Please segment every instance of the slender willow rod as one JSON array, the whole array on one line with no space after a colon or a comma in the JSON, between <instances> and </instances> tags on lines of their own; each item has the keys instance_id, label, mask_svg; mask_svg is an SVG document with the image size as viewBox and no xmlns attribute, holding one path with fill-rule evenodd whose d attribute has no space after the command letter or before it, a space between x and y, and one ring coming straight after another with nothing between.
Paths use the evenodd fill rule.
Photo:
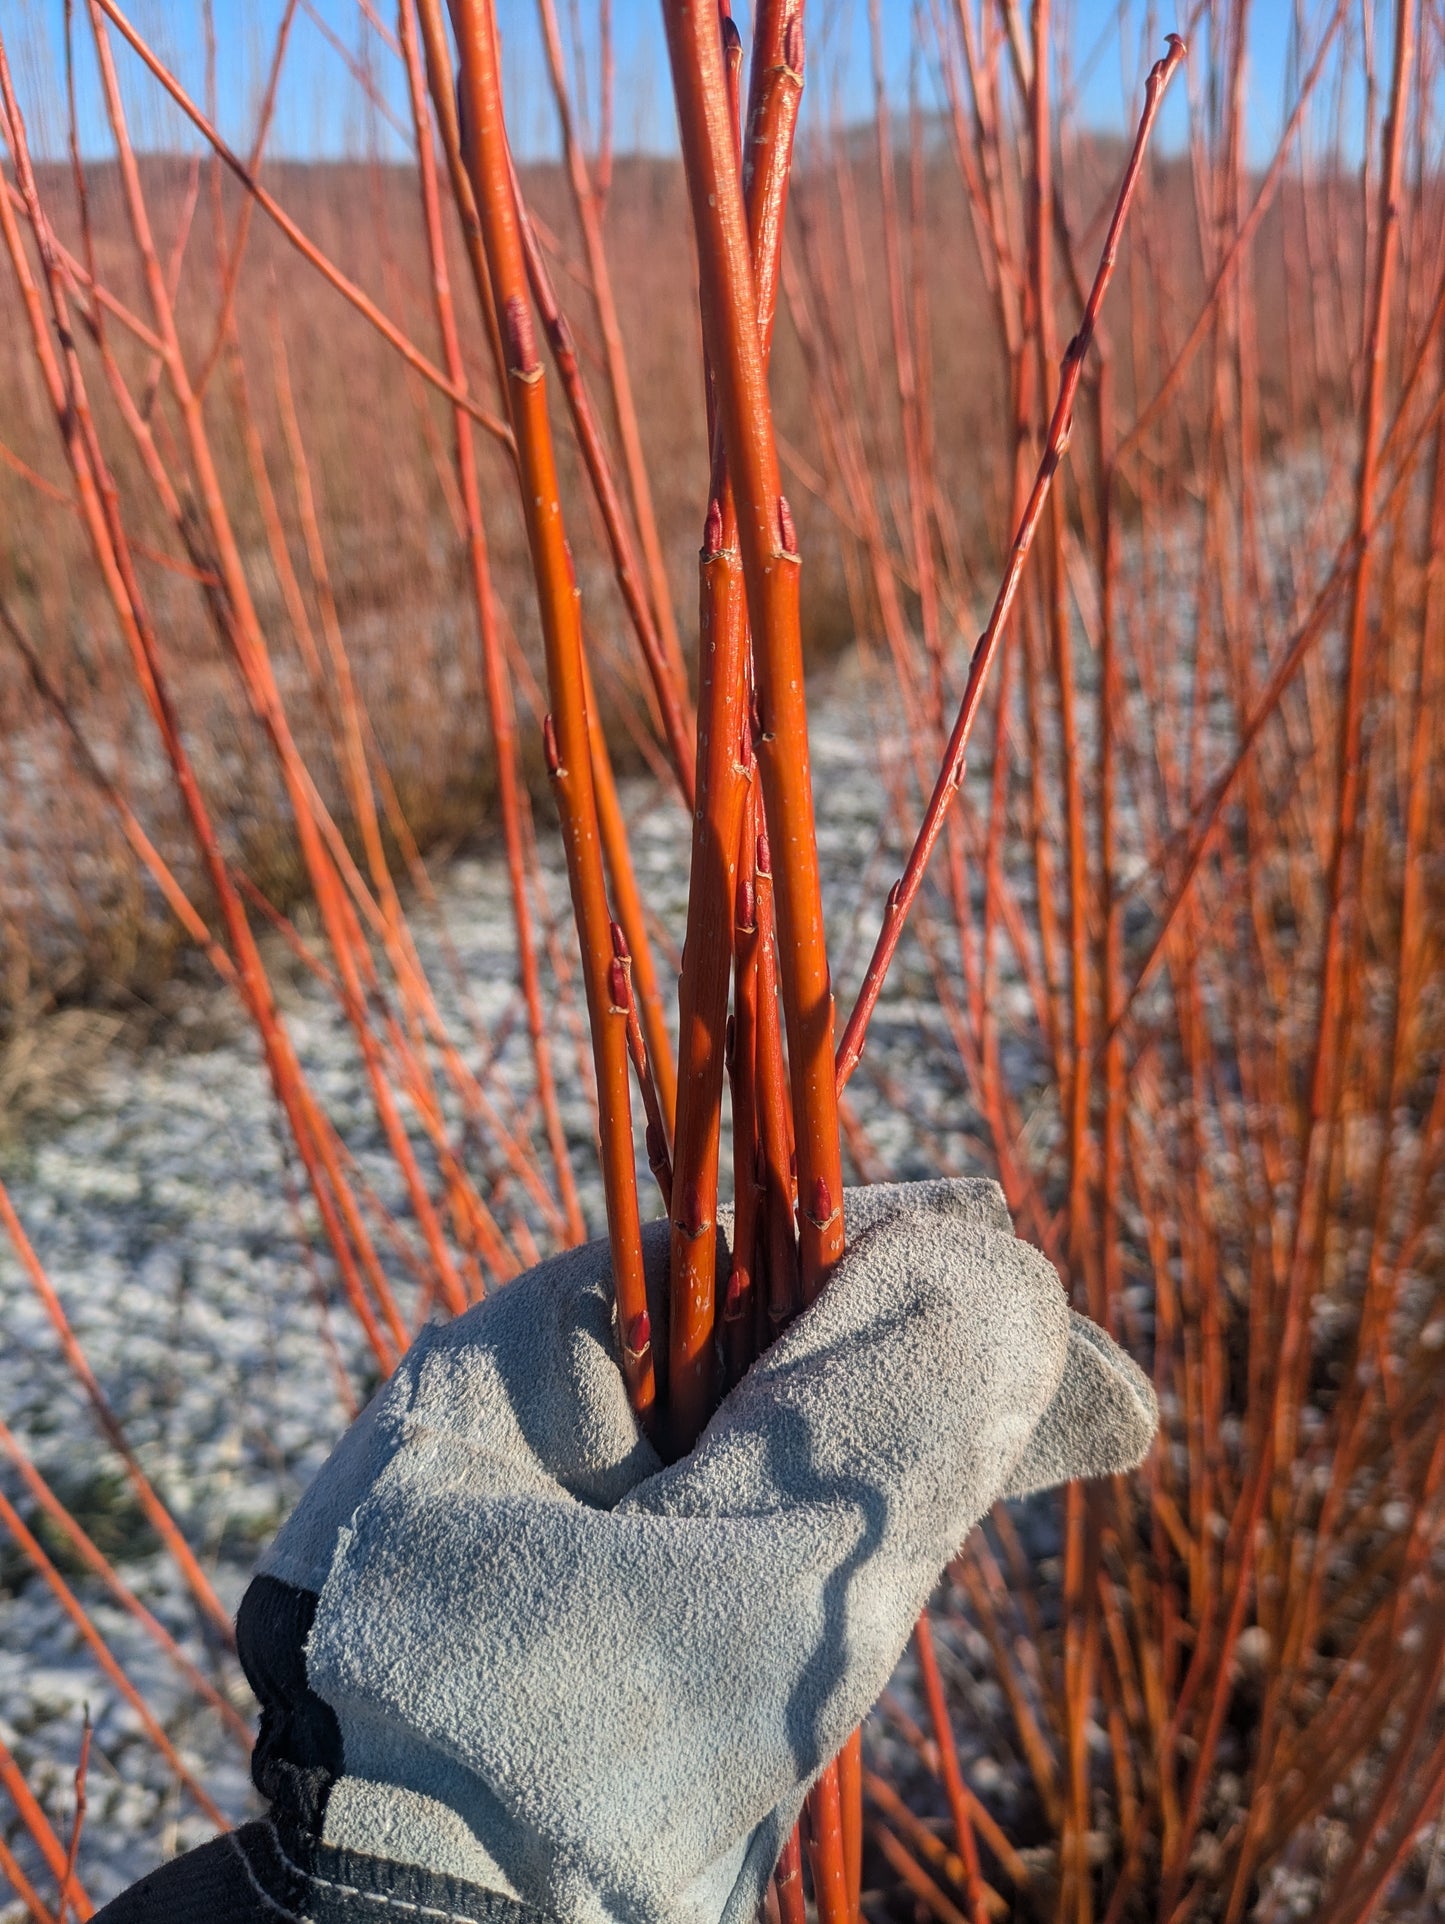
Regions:
<instances>
[{"instance_id":1,"label":"slender willow rod","mask_svg":"<svg viewBox=\"0 0 1445 1924\"><path fill-rule=\"evenodd\" d=\"M569 97L554 0L538 0L538 11L562 137L564 159L583 248L626 475L648 579L655 623L672 680L686 693L686 676L643 444L602 229L602 211L579 140Z\"/></svg>"},{"instance_id":2,"label":"slender willow rod","mask_svg":"<svg viewBox=\"0 0 1445 1924\"><path fill-rule=\"evenodd\" d=\"M155 324L165 350L162 359L180 417L202 520L196 525L180 511L174 489L163 469L151 470L159 494L196 559L213 559L225 588L210 604L221 636L229 643L257 713L272 743L292 806L300 845L336 961L345 1007L361 1050L378 1117L401 1172L446 1301L455 1313L465 1307L465 1292L383 1066L377 1040L365 1015L366 993L356 927L342 898L337 871L325 848L321 820L324 811L307 776L292 737L205 426L203 410L187 373L172 300L156 250L138 168L128 130L110 41L97 0L90 0L89 12L104 101L118 156L120 179L134 243L142 265ZM212 552L208 555L197 538L201 526L209 530Z\"/></svg>"},{"instance_id":3,"label":"slender willow rod","mask_svg":"<svg viewBox=\"0 0 1445 1924\"><path fill-rule=\"evenodd\" d=\"M612 555L614 574L647 665L674 772L687 806L691 808L693 791L693 747L689 730L687 688L675 675L664 651L643 586L625 515L567 321L558 303L534 232L513 178L532 290L567 402ZM439 0L417 0L433 105L473 275L503 381L503 357L490 290L479 219L462 155L447 36Z\"/></svg>"},{"instance_id":4,"label":"slender willow rod","mask_svg":"<svg viewBox=\"0 0 1445 1924\"><path fill-rule=\"evenodd\" d=\"M522 230L532 290L572 418L574 430L592 485L613 560L613 571L647 667L669 753L672 770L685 805L692 809L695 790L695 751L691 736L686 681L674 674L644 592L624 514L582 372L571 329L561 309L533 225L523 209Z\"/></svg>"},{"instance_id":5,"label":"slender willow rod","mask_svg":"<svg viewBox=\"0 0 1445 1924\"><path fill-rule=\"evenodd\" d=\"M532 1049L537 1092L570 1240L583 1241L582 1217L557 1098L527 886L517 761L515 716L498 625L470 419L455 408L453 425L456 472L464 516L485 694L495 754L499 805L516 937L518 974ZM441 201L433 163L432 127L411 0L401 0L398 18L416 136L424 219L433 271L433 297L448 376L460 387L466 386L465 366L447 272Z\"/></svg>"},{"instance_id":6,"label":"slender willow rod","mask_svg":"<svg viewBox=\"0 0 1445 1924\"><path fill-rule=\"evenodd\" d=\"M93 550L149 710L155 722L226 925L238 982L260 1033L276 1094L286 1111L347 1291L384 1370L393 1368L405 1338L394 1349L368 1309L356 1258L367 1265L381 1300L386 1281L366 1238L345 1180L329 1156L325 1131L276 1010L262 963L187 753L120 512L118 492L101 454L56 255L40 205L19 110L0 37L0 132L11 147L46 279L54 326L48 328L8 196L0 197L0 231L11 258L46 391L59 427ZM213 1621L229 1635L229 1621L184 1542L178 1538L173 1550ZM358 1237L354 1254L341 1217ZM55 347L64 348L64 374Z\"/></svg>"},{"instance_id":7,"label":"slender willow rod","mask_svg":"<svg viewBox=\"0 0 1445 1924\"><path fill-rule=\"evenodd\" d=\"M663 6L699 264L703 330L721 436L736 506L740 555L753 641L759 727L756 742L770 841L778 857L774 880L779 933L778 962L787 1029L797 1178L800 1281L804 1303L816 1297L843 1251L842 1171L833 1057L833 1002L826 950L813 809L799 614L800 561L791 513L783 496L766 377L766 360L742 189L735 166L735 119L716 14L711 5L665 0ZM815 1891L823 1924L841 1924L853 1914L836 1767L829 1766L809 1800ZM791 22L801 64L801 6ZM697 1214L684 1198L683 1222L690 1227Z\"/></svg>"},{"instance_id":8,"label":"slender willow rod","mask_svg":"<svg viewBox=\"0 0 1445 1924\"><path fill-rule=\"evenodd\" d=\"M727 1055L733 1125L734 1179L734 1224L730 1268L721 1317L721 1342L727 1387L743 1375L757 1348L758 1264L757 1245L761 1189L757 1081L759 972L755 866L757 821L752 791L756 770L749 755L749 791L744 800L742 834L737 867L732 942L735 957L733 1014L729 1025Z\"/></svg>"},{"instance_id":9,"label":"slender willow rod","mask_svg":"<svg viewBox=\"0 0 1445 1924\"><path fill-rule=\"evenodd\" d=\"M632 1133L626 1010L613 1000L611 977L614 955L591 761L579 601L563 521L548 413L545 373L536 348L524 250L504 127L495 22L490 0L456 0L453 16L460 59L465 149L507 367L507 391L541 620L552 711L544 729L547 763L557 800L583 971L598 1088L601 1156L623 1369L633 1407L644 1422L651 1422L657 1391L644 1279Z\"/></svg>"},{"instance_id":10,"label":"slender willow rod","mask_svg":"<svg viewBox=\"0 0 1445 1924\"><path fill-rule=\"evenodd\" d=\"M748 709L748 629L735 497L722 432L715 426L707 513L700 565L700 600L697 801L694 811L684 970L679 987L680 1041L675 1183L670 1258L669 1426L677 1449L690 1448L710 1412L713 1396L717 1242L712 1232L718 1189L720 1115L729 974L732 959L739 849L753 757ZM802 34L794 5L786 55L771 61L763 50L757 114L767 133L756 149L763 163L748 169L746 211L753 267L759 347L766 365L776 310L784 213L802 82Z\"/></svg>"},{"instance_id":11,"label":"slender willow rod","mask_svg":"<svg viewBox=\"0 0 1445 1924\"><path fill-rule=\"evenodd\" d=\"M787 1026L798 1165L800 1256L805 1301L815 1296L843 1250L841 1157L833 1067L833 1006L825 944L812 799L798 603L800 563L792 520L782 490L757 317L758 307L717 16L712 6L665 0L664 13L700 270L704 337L716 385L717 405L737 507L739 542L755 655L760 721L758 753L775 867L780 972Z\"/></svg>"}]
</instances>

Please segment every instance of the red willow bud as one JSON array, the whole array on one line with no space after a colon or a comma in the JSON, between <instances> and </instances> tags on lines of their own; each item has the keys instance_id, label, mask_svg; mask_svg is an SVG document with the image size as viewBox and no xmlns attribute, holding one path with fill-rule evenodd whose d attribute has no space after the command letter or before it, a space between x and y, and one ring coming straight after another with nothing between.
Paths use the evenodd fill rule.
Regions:
<instances>
[{"instance_id":1,"label":"red willow bud","mask_svg":"<svg viewBox=\"0 0 1445 1924\"><path fill-rule=\"evenodd\" d=\"M749 877L739 877L736 893L735 922L739 932L752 933L756 927L756 902L754 885Z\"/></svg>"},{"instance_id":2,"label":"red willow bud","mask_svg":"<svg viewBox=\"0 0 1445 1924\"><path fill-rule=\"evenodd\" d=\"M520 295L513 295L505 302L504 331L507 363L509 371L528 380L541 369L537 351L530 304Z\"/></svg>"},{"instance_id":3,"label":"red willow bud","mask_svg":"<svg viewBox=\"0 0 1445 1924\"><path fill-rule=\"evenodd\" d=\"M623 961L630 960L630 951L624 929L620 923L614 920L609 924L614 956Z\"/></svg>"},{"instance_id":4,"label":"red willow bud","mask_svg":"<svg viewBox=\"0 0 1445 1924\"><path fill-rule=\"evenodd\" d=\"M805 71L805 39L801 5L793 13L784 28L783 45L784 63L801 85Z\"/></svg>"},{"instance_id":5,"label":"red willow bud","mask_svg":"<svg viewBox=\"0 0 1445 1924\"><path fill-rule=\"evenodd\" d=\"M621 959L614 957L609 965L609 991L612 1013L627 1014L630 1008L631 1001L629 980L626 965Z\"/></svg>"},{"instance_id":6,"label":"red willow bud","mask_svg":"<svg viewBox=\"0 0 1445 1924\"><path fill-rule=\"evenodd\" d=\"M736 1320L742 1315L744 1308L743 1276L739 1270L733 1269L729 1276L724 1299L723 1314L724 1320L731 1322Z\"/></svg>"},{"instance_id":7,"label":"red willow bud","mask_svg":"<svg viewBox=\"0 0 1445 1924\"><path fill-rule=\"evenodd\" d=\"M835 1212L835 1207L828 1182L824 1176L820 1175L814 1185L810 1218L815 1227L822 1228L831 1220Z\"/></svg>"},{"instance_id":8,"label":"red willow bud","mask_svg":"<svg viewBox=\"0 0 1445 1924\"><path fill-rule=\"evenodd\" d=\"M634 1317L624 1336L624 1345L629 1360L636 1362L645 1356L650 1348L651 1339L650 1316L644 1309Z\"/></svg>"},{"instance_id":9,"label":"red willow bud","mask_svg":"<svg viewBox=\"0 0 1445 1924\"><path fill-rule=\"evenodd\" d=\"M766 831L760 831L757 835L755 865L758 877L771 878L772 872L770 846Z\"/></svg>"},{"instance_id":10,"label":"red willow bud","mask_svg":"<svg viewBox=\"0 0 1445 1924\"><path fill-rule=\"evenodd\" d=\"M722 512L719 500L715 496L710 499L705 522L703 549L705 558L711 558L720 553L722 547L723 529Z\"/></svg>"},{"instance_id":11,"label":"red willow bud","mask_svg":"<svg viewBox=\"0 0 1445 1924\"><path fill-rule=\"evenodd\" d=\"M702 1211L700 1196L697 1186L695 1182L688 1184L683 1195L681 1212L675 1224L689 1240L697 1240L703 1233L706 1226Z\"/></svg>"},{"instance_id":12,"label":"red willow bud","mask_svg":"<svg viewBox=\"0 0 1445 1924\"><path fill-rule=\"evenodd\" d=\"M790 507L785 496L780 494L778 498L778 514L779 532L782 551L789 556L796 557L799 553L795 525Z\"/></svg>"},{"instance_id":13,"label":"red willow bud","mask_svg":"<svg viewBox=\"0 0 1445 1924\"><path fill-rule=\"evenodd\" d=\"M550 778L556 779L564 773L560 760L554 722L551 714L547 713L544 717L542 727L545 764Z\"/></svg>"}]
</instances>

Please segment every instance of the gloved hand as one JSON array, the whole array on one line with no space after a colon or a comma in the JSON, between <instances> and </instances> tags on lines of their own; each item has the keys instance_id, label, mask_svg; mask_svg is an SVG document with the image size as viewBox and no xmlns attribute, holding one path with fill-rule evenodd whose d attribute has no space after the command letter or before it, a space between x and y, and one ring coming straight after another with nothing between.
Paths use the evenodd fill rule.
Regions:
<instances>
[{"instance_id":1,"label":"gloved hand","mask_svg":"<svg viewBox=\"0 0 1445 1924\"><path fill-rule=\"evenodd\" d=\"M1149 1446L1158 1416L1148 1379L1102 1332L1070 1312L1051 1265L1014 1236L1000 1190L988 1182L935 1182L847 1192L847 1254L824 1292L728 1394L691 1455L665 1468L630 1413L616 1364L606 1243L595 1243L545 1263L451 1324L426 1329L327 1463L264 1559L237 1620L242 1658L264 1708L254 1772L274 1815L167 1867L101 1914L111 1924L177 1919L514 1920L519 1906L567 1924L738 1924L750 1918L811 1781L875 1702L941 1569L996 1498L1134 1466ZM667 1224L643 1237L659 1331Z\"/></svg>"}]
</instances>

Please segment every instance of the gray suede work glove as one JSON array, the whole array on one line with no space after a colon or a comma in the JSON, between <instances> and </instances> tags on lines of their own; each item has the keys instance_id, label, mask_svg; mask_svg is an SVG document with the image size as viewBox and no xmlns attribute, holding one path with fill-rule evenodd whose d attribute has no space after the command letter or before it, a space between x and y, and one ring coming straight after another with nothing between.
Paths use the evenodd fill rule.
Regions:
<instances>
[{"instance_id":1,"label":"gray suede work glove","mask_svg":"<svg viewBox=\"0 0 1445 1924\"><path fill-rule=\"evenodd\" d=\"M256 1774L278 1817L226 1841L282 1914L331 1920L415 1916L491 1919L516 1903L566 1924L740 1924L752 1915L809 1783L875 1702L941 1569L997 1497L1136 1465L1152 1440L1158 1414L1147 1378L1101 1331L1070 1313L1052 1266L1014 1236L1000 1191L990 1183L936 1182L850 1191L845 1198L848 1252L820 1300L788 1328L723 1402L691 1455L665 1468L631 1416L615 1361L607 1246L600 1242L545 1263L453 1323L427 1329L339 1446L266 1556L239 1619L243 1655L266 1709ZM667 1226L644 1234L653 1283L666 1268Z\"/></svg>"}]
</instances>

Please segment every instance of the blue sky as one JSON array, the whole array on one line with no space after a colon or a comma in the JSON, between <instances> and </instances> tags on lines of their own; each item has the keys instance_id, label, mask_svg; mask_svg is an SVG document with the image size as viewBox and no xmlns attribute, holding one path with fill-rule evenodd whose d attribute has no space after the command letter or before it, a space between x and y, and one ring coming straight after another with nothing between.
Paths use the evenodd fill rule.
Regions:
<instances>
[{"instance_id":1,"label":"blue sky","mask_svg":"<svg viewBox=\"0 0 1445 1924\"><path fill-rule=\"evenodd\" d=\"M373 84L404 125L408 117L399 65L354 0L300 0L269 153L300 158L401 153L400 137L375 109L318 22L373 76ZM1144 64L1189 9L1183 0L1056 0L1084 120L1095 127L1119 127L1135 116ZM619 148L667 151L674 137L659 0L612 0L617 79L616 137ZM809 0L810 65L805 114L864 117L872 100L866 0ZM247 147L284 0L213 0L219 48L217 95L222 132L239 147ZM5 0L5 30L37 150L63 151L63 0ZM499 0L514 140L527 157L555 151L555 124L544 82L534 0ZM1259 0L1250 16L1251 146L1260 159L1271 152L1291 81L1290 24L1293 7L1285 0ZM202 0L132 0L128 13L200 100L204 91L205 49ZM189 145L187 125L121 45L117 50L137 143L154 149ZM911 72L925 98L933 98L930 62L915 52L915 0L881 0L891 92L900 103L907 101ZM77 91L86 148L99 153L106 147L83 0L77 0ZM584 65L595 70L597 0L557 0L562 20L579 19ZM1177 143L1184 125L1185 90L1176 88L1160 135ZM373 0L373 11L390 24L396 0Z\"/></svg>"}]
</instances>

